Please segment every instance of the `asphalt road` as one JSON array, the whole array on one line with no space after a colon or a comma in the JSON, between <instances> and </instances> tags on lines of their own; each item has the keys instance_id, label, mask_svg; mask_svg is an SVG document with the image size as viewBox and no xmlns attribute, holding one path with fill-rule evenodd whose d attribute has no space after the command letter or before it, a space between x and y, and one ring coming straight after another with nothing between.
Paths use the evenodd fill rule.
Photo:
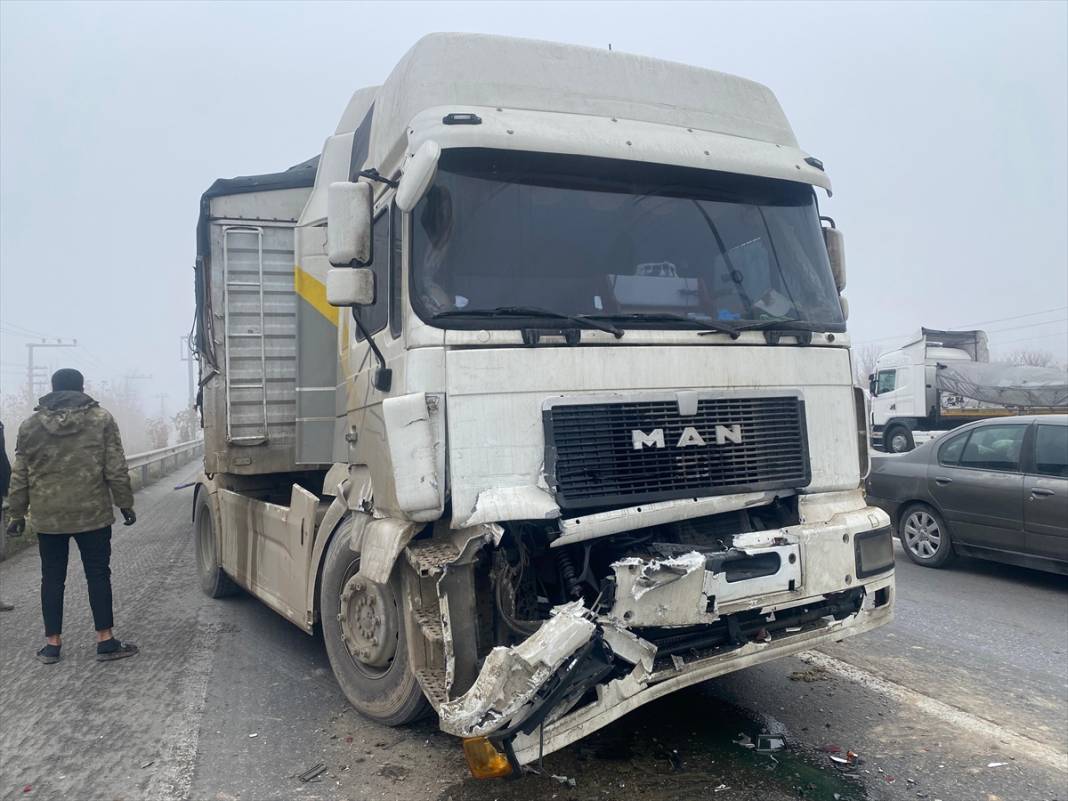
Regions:
<instances>
[{"instance_id":1,"label":"asphalt road","mask_svg":"<svg viewBox=\"0 0 1068 801\"><path fill-rule=\"evenodd\" d=\"M469 780L457 742L437 731L433 720L397 731L369 723L350 710L332 678L322 646L249 597L210 601L196 587L190 536L190 490L171 490L187 477L182 472L138 495L139 523L116 531L113 551L118 634L142 646L139 657L111 664L93 661L92 628L77 557L69 574L64 660L46 667L32 659L41 637L37 592L39 570L35 548L0 564L0 596L17 603L16 611L0 614L0 799L263 801L270 799L471 799L713 799L717 801L797 799L1068 800L1068 582L1063 577L969 561L942 572L916 568L899 551L897 619L891 626L818 652L733 674L649 705L583 742L544 759L544 774L514 782ZM734 744L738 734L785 733L789 748L769 757ZM853 749L864 761L852 777L835 771L826 749ZM316 782L301 783L297 774L322 761L328 769ZM551 773L575 779L574 788L551 777Z\"/></svg>"}]
</instances>

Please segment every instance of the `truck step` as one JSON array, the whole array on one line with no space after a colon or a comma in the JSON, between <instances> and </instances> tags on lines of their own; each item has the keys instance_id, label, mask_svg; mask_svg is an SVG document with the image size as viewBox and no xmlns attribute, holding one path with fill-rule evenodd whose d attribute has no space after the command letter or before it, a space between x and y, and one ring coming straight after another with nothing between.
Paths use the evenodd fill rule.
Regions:
<instances>
[{"instance_id":1,"label":"truck step","mask_svg":"<svg viewBox=\"0 0 1068 801\"><path fill-rule=\"evenodd\" d=\"M427 668L415 670L415 675L426 696L435 709L448 700L445 670Z\"/></svg>"},{"instance_id":2,"label":"truck step","mask_svg":"<svg viewBox=\"0 0 1068 801\"><path fill-rule=\"evenodd\" d=\"M436 608L431 610L422 609L418 610L413 610L413 617L418 624L423 635L428 642L433 646L442 646L444 641L442 623L438 610Z\"/></svg>"},{"instance_id":3,"label":"truck step","mask_svg":"<svg viewBox=\"0 0 1068 801\"><path fill-rule=\"evenodd\" d=\"M406 549L406 555L409 563L420 577L426 577L440 574L444 566L459 557L459 551L450 541L428 540L410 544Z\"/></svg>"}]
</instances>

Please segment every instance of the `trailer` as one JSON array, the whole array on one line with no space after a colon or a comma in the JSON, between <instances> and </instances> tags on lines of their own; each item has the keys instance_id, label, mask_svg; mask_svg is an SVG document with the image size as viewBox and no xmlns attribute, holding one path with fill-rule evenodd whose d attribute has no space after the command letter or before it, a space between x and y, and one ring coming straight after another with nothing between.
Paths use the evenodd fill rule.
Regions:
<instances>
[{"instance_id":1,"label":"trailer","mask_svg":"<svg viewBox=\"0 0 1068 801\"><path fill-rule=\"evenodd\" d=\"M863 499L869 444L864 392L852 386L841 232L817 211L816 190L831 191L823 162L801 150L771 90L739 77L623 53L493 36L436 33L417 42L381 86L357 90L317 157L280 172L215 181L201 199L197 238L197 329L205 455L192 510L197 565L203 591L216 598L242 587L306 632L321 631L334 674L353 707L375 721L398 726L433 711L443 730L460 738L471 772L478 777L506 776L667 693L723 674L867 631L893 619L893 553L888 517Z\"/></svg>"}]
</instances>

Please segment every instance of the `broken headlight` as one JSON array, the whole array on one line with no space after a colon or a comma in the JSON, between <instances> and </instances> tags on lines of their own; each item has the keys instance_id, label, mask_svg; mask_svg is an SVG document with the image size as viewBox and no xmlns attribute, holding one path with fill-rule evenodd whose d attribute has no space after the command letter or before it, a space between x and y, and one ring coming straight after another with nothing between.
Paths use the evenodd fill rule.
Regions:
<instances>
[{"instance_id":1,"label":"broken headlight","mask_svg":"<svg viewBox=\"0 0 1068 801\"><path fill-rule=\"evenodd\" d=\"M894 565L894 553L891 529L888 527L855 535L854 540L856 572L858 578L864 578L890 570Z\"/></svg>"}]
</instances>

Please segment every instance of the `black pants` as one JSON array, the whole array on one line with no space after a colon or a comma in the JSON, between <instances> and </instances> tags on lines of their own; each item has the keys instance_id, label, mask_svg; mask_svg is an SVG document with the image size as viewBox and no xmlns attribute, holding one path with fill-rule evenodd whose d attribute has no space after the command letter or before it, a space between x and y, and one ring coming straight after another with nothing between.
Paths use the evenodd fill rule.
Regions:
<instances>
[{"instance_id":1,"label":"black pants","mask_svg":"<svg viewBox=\"0 0 1068 801\"><path fill-rule=\"evenodd\" d=\"M69 553L70 539L74 539L78 546L87 582L89 599L94 621L95 629L99 631L113 628L113 609L110 562L111 552L111 526L105 528L74 534L62 534L42 533L37 536L42 568L41 597L46 636L60 635L62 630L64 595Z\"/></svg>"}]
</instances>

